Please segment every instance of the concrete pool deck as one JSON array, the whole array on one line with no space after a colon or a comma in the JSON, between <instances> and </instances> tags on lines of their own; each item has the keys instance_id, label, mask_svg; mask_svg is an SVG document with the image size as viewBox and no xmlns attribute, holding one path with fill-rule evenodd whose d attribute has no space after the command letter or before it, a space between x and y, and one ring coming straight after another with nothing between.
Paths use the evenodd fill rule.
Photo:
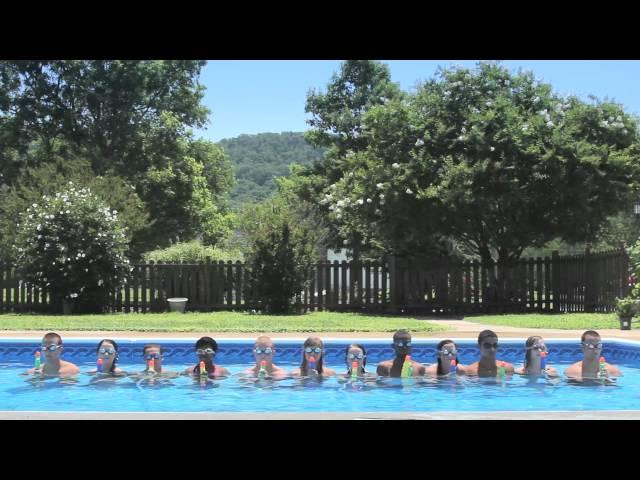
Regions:
<instances>
[{"instance_id":1,"label":"concrete pool deck","mask_svg":"<svg viewBox=\"0 0 640 480\"><path fill-rule=\"evenodd\" d=\"M392 332L260 332L241 333L208 331L196 332L113 331L75 331L57 330L65 337L95 337L132 338L136 337L145 338L151 337L160 338L192 338L196 339L202 336L207 336L229 338L255 338L260 335L282 338L305 338L310 335L316 335L326 338L384 338L392 336ZM528 328L492 325L460 319L441 319L425 317L425 321L448 328L447 330L432 332L420 332L413 334L413 338L427 338L431 337L442 338L450 337L461 338L476 338L479 332L486 329L490 329L496 332L500 337L510 338L526 338L532 335L539 335L550 338L579 338L586 329L574 330L566 330L543 328ZM625 330L615 329L597 329L603 338L614 338L640 341L640 329ZM25 337L42 338L44 330L0 330L0 338L15 337Z\"/></svg>"},{"instance_id":2,"label":"concrete pool deck","mask_svg":"<svg viewBox=\"0 0 640 480\"><path fill-rule=\"evenodd\" d=\"M531 411L527 412L507 411L485 412L325 412L291 413L270 412L260 413L214 413L166 412L53 412L0 411L0 420L49 420L53 419L62 420L636 420L640 419L640 410L614 411L606 411Z\"/></svg>"}]
</instances>

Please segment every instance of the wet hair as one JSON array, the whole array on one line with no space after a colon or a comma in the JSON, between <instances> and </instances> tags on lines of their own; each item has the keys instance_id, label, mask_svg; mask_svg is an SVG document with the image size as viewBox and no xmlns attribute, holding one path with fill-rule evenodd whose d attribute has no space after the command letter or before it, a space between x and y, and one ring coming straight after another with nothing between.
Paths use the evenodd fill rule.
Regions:
<instances>
[{"instance_id":1,"label":"wet hair","mask_svg":"<svg viewBox=\"0 0 640 480\"><path fill-rule=\"evenodd\" d=\"M398 330L394 333L393 338L394 340L398 337L402 335L404 336L407 335L411 338L411 334L408 330L404 329L399 329L401 330Z\"/></svg>"},{"instance_id":2,"label":"wet hair","mask_svg":"<svg viewBox=\"0 0 640 480\"><path fill-rule=\"evenodd\" d=\"M351 344L346 347L345 354L345 360L348 361L348 357L349 351L352 348L357 348L361 350L362 350L363 355L363 359L360 373L365 375L366 371L365 369L366 363L366 351L365 347L359 344Z\"/></svg>"},{"instance_id":3,"label":"wet hair","mask_svg":"<svg viewBox=\"0 0 640 480\"><path fill-rule=\"evenodd\" d=\"M62 339L60 335L54 332L50 332L44 335L43 340L51 339L55 339L58 345L63 345L63 343Z\"/></svg>"},{"instance_id":4,"label":"wet hair","mask_svg":"<svg viewBox=\"0 0 640 480\"><path fill-rule=\"evenodd\" d=\"M160 354L162 355L164 351L162 346L160 344L154 343L150 343L143 346L143 355L145 355L147 350L147 349L155 347L160 349Z\"/></svg>"},{"instance_id":5,"label":"wet hair","mask_svg":"<svg viewBox=\"0 0 640 480\"><path fill-rule=\"evenodd\" d=\"M531 336L526 340L525 347L532 347L537 341L542 340L543 340L543 337L539 336ZM531 351L530 349L526 349L525 356L524 368L527 369L529 364L531 360Z\"/></svg>"},{"instance_id":6,"label":"wet hair","mask_svg":"<svg viewBox=\"0 0 640 480\"><path fill-rule=\"evenodd\" d=\"M601 338L598 332L597 332L593 330L588 330L583 333L581 337L581 342L584 342L586 337L589 336L595 337L599 339Z\"/></svg>"},{"instance_id":7,"label":"wet hair","mask_svg":"<svg viewBox=\"0 0 640 480\"><path fill-rule=\"evenodd\" d=\"M445 375L450 372L445 370L444 366L443 366L439 355L438 354L442 349L444 345L450 343L457 347L457 345L453 341L449 339L445 339L438 343L436 356L437 358L437 375ZM457 356L456 355L455 359L456 365L460 364Z\"/></svg>"},{"instance_id":8,"label":"wet hair","mask_svg":"<svg viewBox=\"0 0 640 480\"><path fill-rule=\"evenodd\" d=\"M256 339L255 343L256 345L259 343L270 343L273 347L273 342L271 338L267 336L260 336Z\"/></svg>"},{"instance_id":9,"label":"wet hair","mask_svg":"<svg viewBox=\"0 0 640 480\"><path fill-rule=\"evenodd\" d=\"M99 353L99 351L102 346L105 342L111 343L113 346L116 352L110 371L110 373L114 373L116 368L116 364L118 360L118 346L117 344L114 340L110 339L104 339L99 342L95 353Z\"/></svg>"},{"instance_id":10,"label":"wet hair","mask_svg":"<svg viewBox=\"0 0 640 480\"><path fill-rule=\"evenodd\" d=\"M485 330L481 331L478 337L478 344L482 343L484 339L493 337L498 338L497 334L491 330L486 329L488 330Z\"/></svg>"},{"instance_id":11,"label":"wet hair","mask_svg":"<svg viewBox=\"0 0 640 480\"><path fill-rule=\"evenodd\" d=\"M202 337L196 342L195 347L196 351L198 349L209 347L216 352L218 351L218 347L217 343L213 338L204 336L206 337Z\"/></svg>"},{"instance_id":12,"label":"wet hair","mask_svg":"<svg viewBox=\"0 0 640 480\"><path fill-rule=\"evenodd\" d=\"M324 346L322 340L318 337L310 337L305 340L303 345L302 360L300 367L300 373L303 377L308 375L308 363L305 354L304 349L308 346L314 345L319 343L320 348L322 349L321 354L319 359L316 363L316 369L319 375L323 373L323 370Z\"/></svg>"}]
</instances>

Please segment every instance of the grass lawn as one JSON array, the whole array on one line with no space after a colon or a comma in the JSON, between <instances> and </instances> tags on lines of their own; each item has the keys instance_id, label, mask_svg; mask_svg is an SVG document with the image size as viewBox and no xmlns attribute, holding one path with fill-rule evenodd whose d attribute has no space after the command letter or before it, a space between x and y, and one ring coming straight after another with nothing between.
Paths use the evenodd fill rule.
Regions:
<instances>
[{"instance_id":1,"label":"grass lawn","mask_svg":"<svg viewBox=\"0 0 640 480\"><path fill-rule=\"evenodd\" d=\"M606 329L611 328L618 329L620 325L616 313L572 313L570 314L517 314L465 316L464 319L468 321L492 325L511 326L515 327L532 328L573 329L585 330L590 329ZM637 322L635 317L632 323L632 329Z\"/></svg>"},{"instance_id":2,"label":"grass lawn","mask_svg":"<svg viewBox=\"0 0 640 480\"><path fill-rule=\"evenodd\" d=\"M179 332L202 331L237 333L255 332L393 332L404 327L412 332L431 332L447 330L444 327L410 317L327 312L316 312L303 315L252 315L240 312L213 312L209 313L168 313L80 315L67 316L59 315L0 314L0 330L95 330Z\"/></svg>"}]
</instances>

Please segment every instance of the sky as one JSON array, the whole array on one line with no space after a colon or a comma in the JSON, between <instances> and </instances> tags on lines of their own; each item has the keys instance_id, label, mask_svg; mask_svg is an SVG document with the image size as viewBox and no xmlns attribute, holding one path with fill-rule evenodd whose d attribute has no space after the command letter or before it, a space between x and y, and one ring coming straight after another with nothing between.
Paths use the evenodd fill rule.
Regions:
<instances>
[{"instance_id":1,"label":"sky","mask_svg":"<svg viewBox=\"0 0 640 480\"><path fill-rule=\"evenodd\" d=\"M311 88L325 90L333 73L339 70L341 60L210 60L201 72L200 83L206 87L204 103L211 111L208 128L195 131L196 136L215 141L240 135L269 132L304 131L308 128L306 121L309 117L305 112L306 95ZM578 95L585 99L590 94L602 99L606 98L622 104L629 113L640 115L640 61L636 60L528 60L522 61L510 60L501 62L513 71L521 68L534 71L535 76L551 84L557 93ZM405 91L411 91L418 81L432 78L438 66L460 64L466 67L473 67L477 61L451 60L380 60L390 66L392 79Z\"/></svg>"}]
</instances>

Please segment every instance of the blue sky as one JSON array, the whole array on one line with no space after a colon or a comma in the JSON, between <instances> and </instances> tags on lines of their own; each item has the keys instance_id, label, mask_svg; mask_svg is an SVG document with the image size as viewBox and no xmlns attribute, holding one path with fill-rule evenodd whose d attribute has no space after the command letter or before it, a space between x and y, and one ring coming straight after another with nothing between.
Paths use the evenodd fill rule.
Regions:
<instances>
[{"instance_id":1,"label":"blue sky","mask_svg":"<svg viewBox=\"0 0 640 480\"><path fill-rule=\"evenodd\" d=\"M212 111L207 129L196 131L196 135L215 141L240 135L267 132L303 131L308 128L305 122L308 116L304 111L306 96L310 88L325 88L331 76L339 67L341 60L222 60L209 61L201 73L200 82L207 87L204 103ZM640 61L634 60L622 61L594 60L578 61L511 60L502 62L511 69L516 70L521 67L533 71L535 75L553 86L554 90L561 94L594 95L602 99L608 98L624 105L628 112L640 115ZM458 63L472 68L477 61L415 60L381 60L390 66L393 81L399 83L402 90L411 90L418 80L424 80L432 77L439 65L446 66Z\"/></svg>"}]
</instances>

